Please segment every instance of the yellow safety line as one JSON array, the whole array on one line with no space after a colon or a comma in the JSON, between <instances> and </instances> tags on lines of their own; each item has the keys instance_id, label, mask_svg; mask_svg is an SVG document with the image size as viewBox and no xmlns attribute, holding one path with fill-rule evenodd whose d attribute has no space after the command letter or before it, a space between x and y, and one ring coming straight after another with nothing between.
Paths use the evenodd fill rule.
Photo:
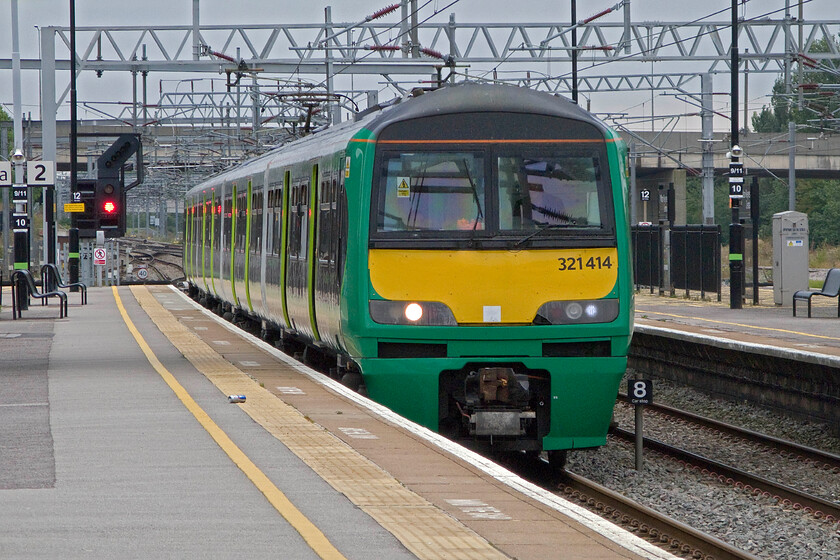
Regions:
<instances>
[{"instance_id":1,"label":"yellow safety line","mask_svg":"<svg viewBox=\"0 0 840 560\"><path fill-rule=\"evenodd\" d=\"M814 334L788 330L744 324L694 317L689 317L675 314L653 311L642 310L637 308L635 313L663 315L676 318L697 320L720 324L752 329L765 330L782 333L799 335L809 337L818 338L836 341L840 341L840 338Z\"/></svg>"},{"instance_id":2,"label":"yellow safety line","mask_svg":"<svg viewBox=\"0 0 840 560\"><path fill-rule=\"evenodd\" d=\"M150 363L176 395L215 441L230 458L265 496L271 504L303 538L306 542L319 557L326 560L347 560L329 541L324 534L295 507L291 502L206 413L159 360L132 322L120 299L116 285L112 287L117 306L127 326Z\"/></svg>"}]
</instances>

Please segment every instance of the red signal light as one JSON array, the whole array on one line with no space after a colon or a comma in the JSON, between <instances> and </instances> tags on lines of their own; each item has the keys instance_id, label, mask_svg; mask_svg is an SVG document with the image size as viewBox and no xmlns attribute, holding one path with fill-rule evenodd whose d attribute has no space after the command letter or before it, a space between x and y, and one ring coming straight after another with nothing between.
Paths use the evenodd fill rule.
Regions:
<instances>
[{"instance_id":1,"label":"red signal light","mask_svg":"<svg viewBox=\"0 0 840 560\"><path fill-rule=\"evenodd\" d=\"M116 209L116 205L111 201L106 201L103 206L104 211L109 214L114 212Z\"/></svg>"}]
</instances>

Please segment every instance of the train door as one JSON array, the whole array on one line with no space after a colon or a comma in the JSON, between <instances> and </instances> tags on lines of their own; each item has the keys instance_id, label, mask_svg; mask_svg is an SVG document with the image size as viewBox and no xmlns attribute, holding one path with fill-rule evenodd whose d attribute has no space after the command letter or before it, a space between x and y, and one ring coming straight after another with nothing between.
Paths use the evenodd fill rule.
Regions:
<instances>
[{"instance_id":1,"label":"train door","mask_svg":"<svg viewBox=\"0 0 840 560\"><path fill-rule=\"evenodd\" d=\"M212 208L205 194L202 198L201 211L202 209L201 236L201 275L205 290L207 293L209 290L209 286L207 280L208 251L209 235L209 224L210 220L208 215Z\"/></svg>"},{"instance_id":2,"label":"train door","mask_svg":"<svg viewBox=\"0 0 840 560\"><path fill-rule=\"evenodd\" d=\"M288 213L286 274L286 301L289 319L293 329L313 339L318 341L317 328L315 324L314 293L314 241L316 217L312 210L316 208L318 177L318 166L314 165L310 175L300 179L291 187Z\"/></svg>"},{"instance_id":3,"label":"train door","mask_svg":"<svg viewBox=\"0 0 840 560\"><path fill-rule=\"evenodd\" d=\"M289 178L290 172L275 168L267 170L267 175L265 193L266 201L263 219L265 226L263 237L264 249L262 257L263 266L262 271L262 288L267 309L267 317L275 323L285 327L289 326L286 310L284 285L285 257L285 221Z\"/></svg>"},{"instance_id":4,"label":"train door","mask_svg":"<svg viewBox=\"0 0 840 560\"><path fill-rule=\"evenodd\" d=\"M289 195L289 205L288 209L285 278L285 297L290 325L296 331L307 332L308 315L306 301L306 264L305 260L308 226L309 181L298 180L291 187Z\"/></svg>"},{"instance_id":5,"label":"train door","mask_svg":"<svg viewBox=\"0 0 840 560\"><path fill-rule=\"evenodd\" d=\"M338 333L340 317L339 308L338 253L338 240L340 236L339 189L339 172L332 170L321 174L319 186L315 264L315 313L320 339L339 350Z\"/></svg>"},{"instance_id":6,"label":"train door","mask_svg":"<svg viewBox=\"0 0 840 560\"><path fill-rule=\"evenodd\" d=\"M270 187L269 178L269 168L267 164L263 175L262 182L263 188L259 191L261 210L260 230L261 230L260 256L258 264L259 270L260 298L262 313L263 317L269 317L269 310L266 285L267 276L266 275L267 257L269 248L268 239L270 235L268 222L270 209L269 204L269 192Z\"/></svg>"},{"instance_id":7,"label":"train door","mask_svg":"<svg viewBox=\"0 0 840 560\"><path fill-rule=\"evenodd\" d=\"M208 225L208 234L207 239L209 258L207 269L210 279L210 288L213 294L217 296L217 287L215 281L216 274L215 269L215 265L218 261L219 244L218 244L216 231L218 228L218 215L216 193L211 189L208 203L206 206L209 214Z\"/></svg>"},{"instance_id":8,"label":"train door","mask_svg":"<svg viewBox=\"0 0 840 560\"><path fill-rule=\"evenodd\" d=\"M252 301L252 290L255 295L259 293L259 286L252 286L252 279L259 279L259 249L261 244L259 233L262 220L260 204L257 198L257 191L254 187L254 177L248 180L244 199L246 204L245 217L245 228L243 254L244 258L243 269L243 281L245 292L245 302L249 311L254 312L254 301Z\"/></svg>"},{"instance_id":9,"label":"train door","mask_svg":"<svg viewBox=\"0 0 840 560\"><path fill-rule=\"evenodd\" d=\"M219 257L217 274L219 279L220 289L224 294L224 299L232 301L231 291L230 272L232 253L232 246L230 233L231 225L233 221L234 203L232 189L232 185L225 183L220 194L220 198L222 201L222 210L219 215L219 221L216 234L218 241L217 245Z\"/></svg>"}]
</instances>

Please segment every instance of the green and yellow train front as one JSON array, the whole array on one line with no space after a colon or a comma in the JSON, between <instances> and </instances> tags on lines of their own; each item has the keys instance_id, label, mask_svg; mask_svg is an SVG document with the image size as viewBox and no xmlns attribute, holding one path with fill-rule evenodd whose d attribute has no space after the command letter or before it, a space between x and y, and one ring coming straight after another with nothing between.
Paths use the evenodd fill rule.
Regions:
<instances>
[{"instance_id":1,"label":"green and yellow train front","mask_svg":"<svg viewBox=\"0 0 840 560\"><path fill-rule=\"evenodd\" d=\"M345 295L354 299L342 315L344 344L362 372L369 397L424 425L447 434L492 439L494 444L511 449L559 450L603 445L632 333L633 297L626 204L625 153L622 141L606 126L552 116L479 113L459 116L455 125L451 115L393 124L375 133L362 130L349 145L353 172L347 192L371 184L369 202L364 195L350 228L350 240L365 239L346 278Z\"/></svg>"}]
</instances>

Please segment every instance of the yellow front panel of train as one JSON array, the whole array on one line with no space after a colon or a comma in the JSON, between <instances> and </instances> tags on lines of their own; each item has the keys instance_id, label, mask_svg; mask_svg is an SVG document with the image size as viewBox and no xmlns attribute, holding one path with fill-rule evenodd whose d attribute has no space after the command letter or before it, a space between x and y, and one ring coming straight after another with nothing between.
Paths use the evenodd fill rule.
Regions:
<instances>
[{"instance_id":1,"label":"yellow front panel of train","mask_svg":"<svg viewBox=\"0 0 840 560\"><path fill-rule=\"evenodd\" d=\"M616 284L618 265L616 248L591 249L535 250L515 251L402 250L380 249L369 251L369 263L371 282L376 293L387 300L430 301L443 302L451 308L457 322L462 324L505 323L531 323L541 305L549 301L599 299L609 294Z\"/></svg>"}]
</instances>

